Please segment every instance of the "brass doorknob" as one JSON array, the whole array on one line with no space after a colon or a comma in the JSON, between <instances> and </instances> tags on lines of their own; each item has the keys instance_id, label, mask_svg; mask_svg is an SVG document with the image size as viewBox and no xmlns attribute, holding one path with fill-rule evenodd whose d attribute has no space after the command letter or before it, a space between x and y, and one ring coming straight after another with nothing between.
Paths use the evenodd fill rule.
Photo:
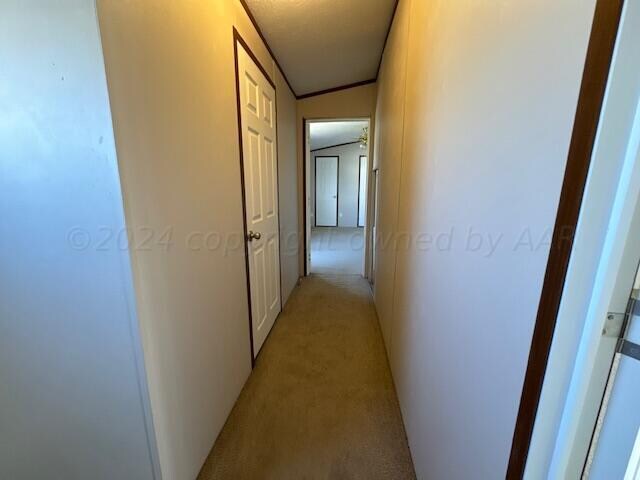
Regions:
<instances>
[{"instance_id":1,"label":"brass doorknob","mask_svg":"<svg viewBox=\"0 0 640 480\"><path fill-rule=\"evenodd\" d=\"M248 233L247 237L248 241L259 240L261 237L261 233L258 232L254 232L250 230Z\"/></svg>"}]
</instances>

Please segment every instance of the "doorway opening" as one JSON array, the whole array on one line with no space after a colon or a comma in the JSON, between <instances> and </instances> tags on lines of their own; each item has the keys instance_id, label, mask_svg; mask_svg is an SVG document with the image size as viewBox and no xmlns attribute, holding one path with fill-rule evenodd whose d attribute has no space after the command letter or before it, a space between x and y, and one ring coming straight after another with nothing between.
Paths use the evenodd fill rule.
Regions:
<instances>
[{"instance_id":1,"label":"doorway opening","mask_svg":"<svg viewBox=\"0 0 640 480\"><path fill-rule=\"evenodd\" d=\"M358 275L366 277L368 230L368 214L370 175L370 163L369 118L359 119L339 119L305 120L303 125L305 142L306 229L305 250L306 268L304 273Z\"/></svg>"},{"instance_id":2,"label":"doorway opening","mask_svg":"<svg viewBox=\"0 0 640 480\"><path fill-rule=\"evenodd\" d=\"M606 479L613 478L636 478L640 468L640 417L631 405L637 405L640 394L638 316L635 307L638 286L637 273L640 256L640 79L636 57L640 28L640 1L627 2L600 2L594 20L584 76L590 80L583 83L569 159L585 165L570 171L582 171L578 180L565 181L571 191L578 193L571 219L556 223L557 232L570 231L566 248L552 247L548 264L555 267L561 263L553 261L563 255L564 271L547 276L562 282L543 291L538 318L539 327L534 335L519 417L514 437L509 477ZM583 86L598 83L597 94Z\"/></svg>"}]
</instances>

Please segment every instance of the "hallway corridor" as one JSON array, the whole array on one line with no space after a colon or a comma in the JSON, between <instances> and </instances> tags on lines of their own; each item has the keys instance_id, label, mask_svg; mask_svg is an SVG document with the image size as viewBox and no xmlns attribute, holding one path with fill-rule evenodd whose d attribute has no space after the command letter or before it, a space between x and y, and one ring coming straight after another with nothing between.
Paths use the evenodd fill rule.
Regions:
<instances>
[{"instance_id":1,"label":"hallway corridor","mask_svg":"<svg viewBox=\"0 0 640 480\"><path fill-rule=\"evenodd\" d=\"M0 0L0 339L0 480L265 480L316 480L621 479L640 470L640 409L628 407L640 404L640 316L633 318L629 291L640 291L640 234L640 0L429 1L425 0Z\"/></svg>"},{"instance_id":2,"label":"hallway corridor","mask_svg":"<svg viewBox=\"0 0 640 480\"><path fill-rule=\"evenodd\" d=\"M200 473L199 480L230 478L239 479L271 478L275 479L326 478L408 479L415 478L404 429L368 284L364 279L354 276L314 276L305 279L292 295L258 357L255 367Z\"/></svg>"}]
</instances>

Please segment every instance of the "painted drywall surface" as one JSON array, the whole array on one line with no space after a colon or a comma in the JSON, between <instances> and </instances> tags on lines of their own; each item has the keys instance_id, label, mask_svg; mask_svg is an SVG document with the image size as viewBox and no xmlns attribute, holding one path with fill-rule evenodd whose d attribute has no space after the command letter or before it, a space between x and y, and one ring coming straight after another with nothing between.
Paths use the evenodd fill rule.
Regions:
<instances>
[{"instance_id":1,"label":"painted drywall surface","mask_svg":"<svg viewBox=\"0 0 640 480\"><path fill-rule=\"evenodd\" d=\"M145 425L144 405L149 406L139 386L145 384L137 326L129 254L121 236L125 223L104 68L93 0L60 0L54 4L32 0L8 0L0 7L0 145L0 245L2 253L0 276L0 478L22 480L37 478L152 479L153 471Z\"/></svg>"},{"instance_id":2,"label":"painted drywall surface","mask_svg":"<svg viewBox=\"0 0 640 480\"><path fill-rule=\"evenodd\" d=\"M273 77L273 62L238 1L200 1L144 0L135 2L98 1L100 22L128 224L137 246L133 252L134 278L162 473L165 480L195 478L226 419L251 369L238 138L232 28L235 24L269 75ZM278 133L280 142L291 136L283 130Z\"/></svg>"},{"instance_id":3,"label":"painted drywall surface","mask_svg":"<svg viewBox=\"0 0 640 480\"><path fill-rule=\"evenodd\" d=\"M295 97L288 87L277 66L275 72L275 79L277 95L278 154L280 242L281 280L283 307L300 277L299 254L298 194L297 171L296 136L296 101Z\"/></svg>"},{"instance_id":4,"label":"painted drywall surface","mask_svg":"<svg viewBox=\"0 0 640 480\"><path fill-rule=\"evenodd\" d=\"M542 282L548 254L548 239L555 217L595 2L582 0L567 1L470 2L410 1L408 41L394 52L397 56L407 49L404 125L396 227L381 216L380 228L411 240L408 247L403 243L395 250L395 280L376 278L376 289L381 280L394 287L390 318L388 308L378 308L382 325L390 324L391 364L416 469L420 478L501 478L505 474ZM394 74L389 56L384 60L382 79ZM387 129L384 108L378 112L380 130ZM380 156L382 176L391 159L384 154ZM380 95L387 88L381 80Z\"/></svg>"},{"instance_id":5,"label":"painted drywall surface","mask_svg":"<svg viewBox=\"0 0 640 480\"><path fill-rule=\"evenodd\" d=\"M390 363L395 360L391 350L393 345L391 334L393 299L396 259L396 252L393 244L389 245L397 228L398 201L400 184L400 172L402 157L402 145L404 118L406 63L410 7L411 1L400 1L398 5L383 57L383 61L378 80L378 85L376 125L374 143L373 168L378 168L378 198L376 226L376 267L374 289L374 298Z\"/></svg>"},{"instance_id":6,"label":"painted drywall surface","mask_svg":"<svg viewBox=\"0 0 640 480\"><path fill-rule=\"evenodd\" d=\"M312 156L310 173L311 179L310 185L311 189L310 194L310 210L312 225L315 225L314 210L315 212L315 160L316 156L339 156L338 205L338 226L343 227L357 227L358 213L359 171L359 161L360 155L366 155L366 150L360 147L360 144L352 144L339 147L319 150L311 153Z\"/></svg>"},{"instance_id":7,"label":"painted drywall surface","mask_svg":"<svg viewBox=\"0 0 640 480\"><path fill-rule=\"evenodd\" d=\"M375 132L375 115L377 88L377 84L369 84L362 86L298 100L297 105L297 118L296 125L297 131L298 173L298 204L303 206L303 163L305 157L302 144L303 134L302 125L303 119L349 119L370 118L370 138L374 138ZM299 255L300 275L304 275L304 239L300 237ZM306 228L303 216L304 212L302 207L299 212L299 222L301 233ZM306 188L307 202L309 202L310 188ZM369 246L368 242L365 247L365 259ZM368 271L368 266L365 266L365 271ZM373 155L372 150L368 154Z\"/></svg>"}]
</instances>

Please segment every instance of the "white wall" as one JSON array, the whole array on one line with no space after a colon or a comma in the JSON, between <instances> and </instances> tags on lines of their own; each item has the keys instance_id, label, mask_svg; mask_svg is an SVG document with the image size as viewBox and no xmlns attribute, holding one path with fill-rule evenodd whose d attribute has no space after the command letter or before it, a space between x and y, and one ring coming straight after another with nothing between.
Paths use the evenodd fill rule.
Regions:
<instances>
[{"instance_id":1,"label":"white wall","mask_svg":"<svg viewBox=\"0 0 640 480\"><path fill-rule=\"evenodd\" d=\"M285 305L300 276L299 255L298 192L296 138L296 100L279 70L275 67L275 79L277 95L278 160L278 171L280 238L281 283L283 306Z\"/></svg>"},{"instance_id":2,"label":"white wall","mask_svg":"<svg viewBox=\"0 0 640 480\"><path fill-rule=\"evenodd\" d=\"M315 207L315 158L318 156L339 156L338 207L338 227L357 227L358 215L359 169L359 159L361 155L367 155L367 150L360 147L359 143L313 151L311 152L310 185L311 190L310 197L310 213L312 225L315 225L315 219L314 215ZM366 204L366 199L361 200Z\"/></svg>"},{"instance_id":3,"label":"white wall","mask_svg":"<svg viewBox=\"0 0 640 480\"><path fill-rule=\"evenodd\" d=\"M47 479L150 479L154 477L146 428L150 427L143 369L128 251L117 239L126 226L94 0L60 0L52 3L35 0L7 0L0 9L0 265L0 478L16 480Z\"/></svg>"},{"instance_id":4,"label":"white wall","mask_svg":"<svg viewBox=\"0 0 640 480\"><path fill-rule=\"evenodd\" d=\"M401 0L383 62L379 84L375 151L380 168L380 210L378 228L383 239L406 232L413 243L397 248L378 242L375 298L417 473L420 478L502 478L505 474L548 252L548 236L554 223L594 7L594 0L497 2Z\"/></svg>"},{"instance_id":5,"label":"white wall","mask_svg":"<svg viewBox=\"0 0 640 480\"><path fill-rule=\"evenodd\" d=\"M128 223L138 243L151 233L151 240L132 253L136 290L163 480L195 479L251 370L241 188L232 29L235 25L271 77L278 81L278 152L292 151L283 144L295 141L291 118L295 105L276 76L273 60L237 0L209 1L140 0L135 2L98 1L99 15ZM288 157L279 170L281 181L295 175L295 164ZM287 208L280 227L291 228L298 211ZM280 191L282 201L298 194L289 189ZM167 247L162 233L171 231L171 244ZM286 272L296 268L287 260ZM286 289L291 289L291 278L287 277Z\"/></svg>"}]
</instances>

